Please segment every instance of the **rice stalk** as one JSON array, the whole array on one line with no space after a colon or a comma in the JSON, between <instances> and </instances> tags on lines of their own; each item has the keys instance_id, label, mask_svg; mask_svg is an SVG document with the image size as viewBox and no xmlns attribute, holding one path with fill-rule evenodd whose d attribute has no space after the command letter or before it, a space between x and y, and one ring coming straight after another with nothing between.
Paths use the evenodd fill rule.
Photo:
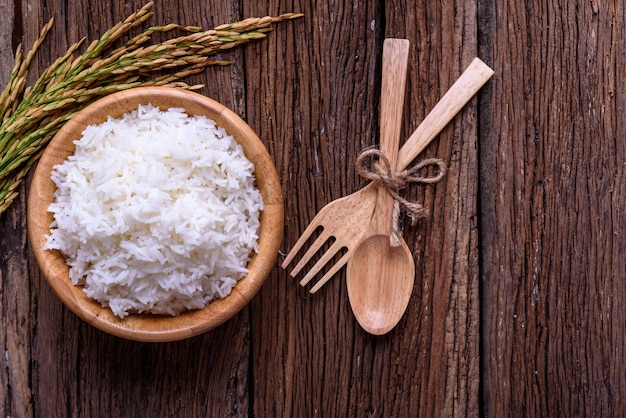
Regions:
<instances>
[{"instance_id":1,"label":"rice stalk","mask_svg":"<svg viewBox=\"0 0 626 418\"><path fill-rule=\"evenodd\" d=\"M141 26L151 18L153 2L150 2L102 34L100 38L90 43L82 54L76 56L85 39L78 41L41 73L32 86L26 86L29 66L54 23L52 19L42 28L30 51L24 57L21 45L16 50L13 68L8 83L0 95L0 191L0 215L18 195L17 189L52 138L65 122L86 106L104 95L141 86L169 86L187 89L197 89L203 86L186 84L182 79L202 71L208 66L227 65L228 61L210 59L211 56L254 40L263 39L276 23L301 17L299 13L290 13L272 17L251 18L206 30L193 26L184 26L173 23L150 27L133 36L129 32ZM176 31L183 33L159 43L152 43L154 34L167 34ZM116 48L115 43L126 34L131 35L130 40Z\"/></svg>"}]
</instances>

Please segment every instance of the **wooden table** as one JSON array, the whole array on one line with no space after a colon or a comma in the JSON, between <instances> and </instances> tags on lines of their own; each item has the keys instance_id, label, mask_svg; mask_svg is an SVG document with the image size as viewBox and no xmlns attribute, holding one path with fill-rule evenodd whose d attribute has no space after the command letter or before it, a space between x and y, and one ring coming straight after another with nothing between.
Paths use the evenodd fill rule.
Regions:
<instances>
[{"instance_id":1,"label":"wooden table","mask_svg":"<svg viewBox=\"0 0 626 418\"><path fill-rule=\"evenodd\" d=\"M0 347L4 347L6 367L0 367L0 411L10 417L104 416L145 417L253 416L257 417L626 416L626 232L626 93L626 16L622 0L490 1L485 0L362 2L157 0L152 25L173 22L209 28L246 17L297 11L305 13L303 19L280 24L266 39L223 54L233 65L209 69L189 81L207 85L200 91L234 109L257 131L275 160L284 187L286 216L283 249L286 253L314 214L330 200L352 193L366 183L356 175L355 160L361 149L377 143L382 40L386 37L408 38L412 44L403 133L406 138L471 60L478 55L497 71L494 77L422 156L442 158L450 167L446 178L434 187L410 187L405 195L423 202L432 215L413 226L405 222L404 235L416 259L416 279L410 306L400 324L386 336L374 337L362 331L351 314L343 271L314 296L277 266L249 307L217 329L189 340L155 345L114 338L84 323L61 304L42 277L29 250L25 221L27 186L22 186L20 197L0 219ZM79 38L96 39L107 28L143 5L144 1L58 0L0 0L0 81L6 82L17 42L29 48L43 25L54 15L55 25L31 69L36 74Z\"/></svg>"}]
</instances>

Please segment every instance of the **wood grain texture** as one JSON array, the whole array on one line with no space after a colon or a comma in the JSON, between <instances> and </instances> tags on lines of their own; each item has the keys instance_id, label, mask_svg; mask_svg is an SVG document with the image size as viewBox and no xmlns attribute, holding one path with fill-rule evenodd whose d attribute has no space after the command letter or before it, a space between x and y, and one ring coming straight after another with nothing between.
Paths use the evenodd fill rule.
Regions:
<instances>
[{"instance_id":1,"label":"wood grain texture","mask_svg":"<svg viewBox=\"0 0 626 418\"><path fill-rule=\"evenodd\" d=\"M626 155L624 113L625 58L622 39L626 36L623 2L510 2L498 1L483 5L483 54L491 56L498 75L481 104L481 250L482 258L483 366L484 407L486 416L622 416L626 415L625 320L624 303L626 296L624 251L626 239L623 233L625 202L624 163Z\"/></svg>"},{"instance_id":2,"label":"wood grain texture","mask_svg":"<svg viewBox=\"0 0 626 418\"><path fill-rule=\"evenodd\" d=\"M14 10L14 6L12 1L2 0L0 2L0 80L0 84L3 88L8 80L12 67L14 51L12 39L15 21Z\"/></svg>"},{"instance_id":3,"label":"wood grain texture","mask_svg":"<svg viewBox=\"0 0 626 418\"><path fill-rule=\"evenodd\" d=\"M354 169L359 150L377 143L382 42L385 37L407 38L412 44L402 133L406 139L475 55L497 70L493 80L422 154L443 159L450 167L447 176L434 187L406 189L407 197L424 202L432 214L415 226L404 224L404 236L417 262L414 292L406 314L393 332L376 338L360 330L349 307L344 271L313 296L277 265L249 308L212 332L175 343L149 344L118 339L87 325L62 305L41 276L27 244L24 185L19 199L0 218L0 343L5 352L5 367L0 367L0 413L11 417L84 416L384 417L503 416L626 416L625 238L626 154L626 98L625 9L622 1L426 1L368 2L288 0L200 2L189 0L156 0L154 23L174 22L211 27L245 17L299 11L306 17L277 26L267 39L223 54L233 65L209 69L189 81L207 84L200 92L227 105L246 120L259 135L276 162L285 197L285 237L282 250L286 252L320 207L365 185ZM6 78L13 34L29 48L42 25L53 15L57 21L33 66L35 74L82 35L92 39L142 5L144 1L54 0L0 1L0 72Z\"/></svg>"},{"instance_id":4,"label":"wood grain texture","mask_svg":"<svg viewBox=\"0 0 626 418\"><path fill-rule=\"evenodd\" d=\"M24 222L22 211L13 209L0 216L0 315L1 319L0 346L4 355L6 367L0 367L0 411L9 411L12 403L21 405L18 416L32 416L31 389L29 385L29 354L31 350L30 339L30 290L23 283L28 281L27 265L24 261L27 257ZM13 1L0 0L0 86L6 85L13 65L14 52L12 38L16 23Z\"/></svg>"}]
</instances>

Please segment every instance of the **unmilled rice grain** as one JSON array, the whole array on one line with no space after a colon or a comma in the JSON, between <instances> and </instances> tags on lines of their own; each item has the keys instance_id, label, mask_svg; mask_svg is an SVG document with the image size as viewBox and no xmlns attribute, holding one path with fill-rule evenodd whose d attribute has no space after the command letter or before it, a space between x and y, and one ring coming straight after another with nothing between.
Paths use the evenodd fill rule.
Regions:
<instances>
[{"instance_id":1,"label":"unmilled rice grain","mask_svg":"<svg viewBox=\"0 0 626 418\"><path fill-rule=\"evenodd\" d=\"M45 249L57 249L65 255L73 285L83 285L86 294L112 310L116 316L125 317L131 312L176 315L186 310L203 308L213 299L226 297L235 285L247 272L246 266L257 246L260 212L263 208L262 196L254 184L254 166L245 156L240 145L213 121L205 117L189 116L181 109L162 110L146 104L118 119L110 118L102 124L86 128L81 139L75 142L76 150L64 163L54 167L52 179L56 185L55 200L47 209L55 215Z\"/></svg>"}]
</instances>

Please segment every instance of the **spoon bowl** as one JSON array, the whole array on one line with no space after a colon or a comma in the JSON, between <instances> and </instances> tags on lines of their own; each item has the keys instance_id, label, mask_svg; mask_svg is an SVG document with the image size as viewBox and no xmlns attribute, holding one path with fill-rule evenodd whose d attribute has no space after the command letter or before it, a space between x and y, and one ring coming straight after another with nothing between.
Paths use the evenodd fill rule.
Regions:
<instances>
[{"instance_id":1,"label":"spoon bowl","mask_svg":"<svg viewBox=\"0 0 626 418\"><path fill-rule=\"evenodd\" d=\"M347 276L353 278L347 281L347 288L352 309L359 323L364 330L373 335L382 335L387 333L397 325L404 313L409 302L413 290L415 271L415 266L412 254L404 239L399 247L391 247L388 235L379 234L370 236L360 243L355 250L347 267Z\"/></svg>"}]
</instances>

